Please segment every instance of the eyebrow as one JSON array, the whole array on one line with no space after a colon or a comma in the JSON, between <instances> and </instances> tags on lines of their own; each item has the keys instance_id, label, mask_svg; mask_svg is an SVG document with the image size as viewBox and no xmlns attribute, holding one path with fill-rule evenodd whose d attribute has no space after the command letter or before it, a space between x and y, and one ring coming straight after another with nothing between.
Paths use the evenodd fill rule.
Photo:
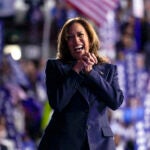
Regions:
<instances>
[{"instance_id":1,"label":"eyebrow","mask_svg":"<svg viewBox=\"0 0 150 150\"><path fill-rule=\"evenodd\" d=\"M71 35L76 35L73 33L67 33L66 36ZM76 32L77 34L82 33L83 35L83 31L80 31Z\"/></svg>"}]
</instances>

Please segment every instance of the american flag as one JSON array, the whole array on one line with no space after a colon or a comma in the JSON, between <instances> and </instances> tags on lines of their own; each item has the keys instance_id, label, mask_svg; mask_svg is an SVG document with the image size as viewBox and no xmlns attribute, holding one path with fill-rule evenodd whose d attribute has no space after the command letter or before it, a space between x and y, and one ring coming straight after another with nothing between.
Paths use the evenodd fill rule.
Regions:
<instances>
[{"instance_id":1,"label":"american flag","mask_svg":"<svg viewBox=\"0 0 150 150\"><path fill-rule=\"evenodd\" d=\"M82 13L87 17L95 22L98 26L102 26L103 24L103 23L107 22L107 15L108 13L116 8L118 4L118 0L66 0L69 4Z\"/></svg>"}]
</instances>

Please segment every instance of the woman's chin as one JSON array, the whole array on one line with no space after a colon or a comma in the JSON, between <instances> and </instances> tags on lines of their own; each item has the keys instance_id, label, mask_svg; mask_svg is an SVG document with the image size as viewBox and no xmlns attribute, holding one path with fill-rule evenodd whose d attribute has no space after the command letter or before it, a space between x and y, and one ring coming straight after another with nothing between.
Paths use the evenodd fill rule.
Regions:
<instances>
[{"instance_id":1,"label":"woman's chin","mask_svg":"<svg viewBox=\"0 0 150 150\"><path fill-rule=\"evenodd\" d=\"M82 58L83 54L84 53L76 53L78 54L74 55L74 58L78 60Z\"/></svg>"}]
</instances>

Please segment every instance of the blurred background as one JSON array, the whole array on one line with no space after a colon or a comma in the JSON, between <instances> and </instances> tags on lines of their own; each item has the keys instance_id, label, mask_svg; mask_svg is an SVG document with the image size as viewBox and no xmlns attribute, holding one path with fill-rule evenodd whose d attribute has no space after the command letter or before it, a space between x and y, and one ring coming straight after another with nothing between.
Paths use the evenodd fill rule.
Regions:
<instances>
[{"instance_id":1,"label":"blurred background","mask_svg":"<svg viewBox=\"0 0 150 150\"><path fill-rule=\"evenodd\" d=\"M0 0L0 149L5 150L36 150L42 134L50 118L53 111L48 104L45 86L45 63L48 58L54 58L57 51L57 36L62 26L67 19L72 17L81 16L86 18L91 22L99 36L101 43L101 49L99 53L109 58L111 62L118 66L119 82L125 96L124 102L120 108L116 111L108 111L111 127L114 133L114 137L116 146L116 150L150 150L150 0L68 0Z\"/></svg>"}]
</instances>

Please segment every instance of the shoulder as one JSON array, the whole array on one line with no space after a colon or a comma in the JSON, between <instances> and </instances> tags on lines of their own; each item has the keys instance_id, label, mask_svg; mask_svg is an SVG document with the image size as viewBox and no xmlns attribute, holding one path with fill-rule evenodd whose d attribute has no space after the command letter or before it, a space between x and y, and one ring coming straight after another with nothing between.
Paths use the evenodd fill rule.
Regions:
<instances>
[{"instance_id":1,"label":"shoulder","mask_svg":"<svg viewBox=\"0 0 150 150\"><path fill-rule=\"evenodd\" d=\"M112 70L116 70L117 69L117 65L110 63L101 63L103 64L98 64L97 67L99 68L103 68L103 69L108 71L109 69L109 71Z\"/></svg>"},{"instance_id":2,"label":"shoulder","mask_svg":"<svg viewBox=\"0 0 150 150\"><path fill-rule=\"evenodd\" d=\"M51 58L46 61L45 72L48 73L56 72L58 70L59 66L59 63L60 65L61 61L57 59L52 58L54 59Z\"/></svg>"},{"instance_id":3,"label":"shoulder","mask_svg":"<svg viewBox=\"0 0 150 150\"><path fill-rule=\"evenodd\" d=\"M103 64L99 64L107 68L113 68L117 65L110 63L101 63Z\"/></svg>"},{"instance_id":4,"label":"shoulder","mask_svg":"<svg viewBox=\"0 0 150 150\"><path fill-rule=\"evenodd\" d=\"M49 58L46 63L49 64L56 64L61 63L61 60L53 58Z\"/></svg>"},{"instance_id":5,"label":"shoulder","mask_svg":"<svg viewBox=\"0 0 150 150\"><path fill-rule=\"evenodd\" d=\"M62 64L62 61L58 59L53 58L49 58L46 63L46 67L55 67L59 65L60 64Z\"/></svg>"},{"instance_id":6,"label":"shoulder","mask_svg":"<svg viewBox=\"0 0 150 150\"><path fill-rule=\"evenodd\" d=\"M109 68L111 70L117 70L117 65L115 64L106 64L106 68Z\"/></svg>"},{"instance_id":7,"label":"shoulder","mask_svg":"<svg viewBox=\"0 0 150 150\"><path fill-rule=\"evenodd\" d=\"M117 74L117 66L114 64L107 63L103 63L101 64L97 64L94 68L95 71L99 72L99 73L104 75L107 76L112 76Z\"/></svg>"}]
</instances>

